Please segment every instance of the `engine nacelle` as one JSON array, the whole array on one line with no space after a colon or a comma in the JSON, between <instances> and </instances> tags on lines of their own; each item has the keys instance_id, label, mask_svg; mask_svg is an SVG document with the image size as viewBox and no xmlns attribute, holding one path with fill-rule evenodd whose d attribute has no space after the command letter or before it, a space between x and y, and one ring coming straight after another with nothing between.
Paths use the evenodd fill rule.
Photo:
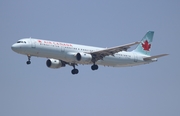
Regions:
<instances>
[{"instance_id":1,"label":"engine nacelle","mask_svg":"<svg viewBox=\"0 0 180 116\"><path fill-rule=\"evenodd\" d=\"M62 61L55 59L48 59L46 62L47 67L55 69L57 68L64 67L66 65L62 63Z\"/></svg>"},{"instance_id":2,"label":"engine nacelle","mask_svg":"<svg viewBox=\"0 0 180 116\"><path fill-rule=\"evenodd\" d=\"M76 60L81 62L84 63L90 63L92 59L92 55L91 54L83 53L77 53L76 56Z\"/></svg>"}]
</instances>

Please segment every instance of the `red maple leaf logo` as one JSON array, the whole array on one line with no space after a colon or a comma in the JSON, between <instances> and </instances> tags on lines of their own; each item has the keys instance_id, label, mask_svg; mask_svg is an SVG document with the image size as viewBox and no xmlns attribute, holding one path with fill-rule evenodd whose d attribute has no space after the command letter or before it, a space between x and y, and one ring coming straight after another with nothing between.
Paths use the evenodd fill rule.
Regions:
<instances>
[{"instance_id":1,"label":"red maple leaf logo","mask_svg":"<svg viewBox=\"0 0 180 116\"><path fill-rule=\"evenodd\" d=\"M142 42L142 48L143 46L144 50L149 51L149 50L151 46L151 44L149 44L149 43L146 39L146 42L145 40L143 44Z\"/></svg>"},{"instance_id":2,"label":"red maple leaf logo","mask_svg":"<svg viewBox=\"0 0 180 116\"><path fill-rule=\"evenodd\" d=\"M41 43L41 40L38 40L39 43Z\"/></svg>"}]
</instances>

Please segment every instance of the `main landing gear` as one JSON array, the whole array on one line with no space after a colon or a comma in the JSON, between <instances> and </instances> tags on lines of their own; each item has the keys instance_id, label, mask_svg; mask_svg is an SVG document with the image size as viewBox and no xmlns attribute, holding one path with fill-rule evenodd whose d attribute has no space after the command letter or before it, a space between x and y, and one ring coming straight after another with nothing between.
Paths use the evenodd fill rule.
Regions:
<instances>
[{"instance_id":1,"label":"main landing gear","mask_svg":"<svg viewBox=\"0 0 180 116\"><path fill-rule=\"evenodd\" d=\"M74 69L73 68L71 72L74 76L74 74L78 74L79 72L79 70L75 68L75 64L72 64L72 65Z\"/></svg>"},{"instance_id":2,"label":"main landing gear","mask_svg":"<svg viewBox=\"0 0 180 116\"><path fill-rule=\"evenodd\" d=\"M75 68L75 65L77 64L71 64L72 67L73 65L73 69L71 71L72 74L74 75L79 73L79 70ZM91 66L91 68L93 71L98 69L98 65L94 64Z\"/></svg>"},{"instance_id":3,"label":"main landing gear","mask_svg":"<svg viewBox=\"0 0 180 116\"><path fill-rule=\"evenodd\" d=\"M28 55L28 61L26 63L27 65L31 64L30 58L32 57Z\"/></svg>"},{"instance_id":4,"label":"main landing gear","mask_svg":"<svg viewBox=\"0 0 180 116\"><path fill-rule=\"evenodd\" d=\"M94 64L91 66L91 68L93 71L98 69L98 65Z\"/></svg>"}]
</instances>

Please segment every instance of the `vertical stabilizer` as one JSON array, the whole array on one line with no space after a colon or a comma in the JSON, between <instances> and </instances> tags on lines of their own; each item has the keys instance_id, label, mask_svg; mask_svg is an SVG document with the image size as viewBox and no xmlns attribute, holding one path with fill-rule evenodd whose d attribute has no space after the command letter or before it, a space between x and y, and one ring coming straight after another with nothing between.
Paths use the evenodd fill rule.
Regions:
<instances>
[{"instance_id":1,"label":"vertical stabilizer","mask_svg":"<svg viewBox=\"0 0 180 116\"><path fill-rule=\"evenodd\" d=\"M139 43L135 50L132 51L136 52L146 55L150 55L150 50L152 46L151 45L151 44L153 40L154 31L148 31L142 39L140 43L140 45Z\"/></svg>"}]
</instances>

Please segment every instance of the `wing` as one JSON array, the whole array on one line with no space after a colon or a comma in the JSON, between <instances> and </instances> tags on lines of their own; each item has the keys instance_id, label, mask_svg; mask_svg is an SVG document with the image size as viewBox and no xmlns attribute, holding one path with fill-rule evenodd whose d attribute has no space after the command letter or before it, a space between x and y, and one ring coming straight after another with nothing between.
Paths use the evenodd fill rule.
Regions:
<instances>
[{"instance_id":1,"label":"wing","mask_svg":"<svg viewBox=\"0 0 180 116\"><path fill-rule=\"evenodd\" d=\"M132 43L119 46L114 47L101 50L92 52L89 54L91 54L93 58L92 57L92 62L97 62L95 61L101 60L106 56L112 55L113 57L114 55L114 54L119 52L122 51L127 51L128 47L129 49L131 45L132 46L141 43L139 42L136 42Z\"/></svg>"}]
</instances>

